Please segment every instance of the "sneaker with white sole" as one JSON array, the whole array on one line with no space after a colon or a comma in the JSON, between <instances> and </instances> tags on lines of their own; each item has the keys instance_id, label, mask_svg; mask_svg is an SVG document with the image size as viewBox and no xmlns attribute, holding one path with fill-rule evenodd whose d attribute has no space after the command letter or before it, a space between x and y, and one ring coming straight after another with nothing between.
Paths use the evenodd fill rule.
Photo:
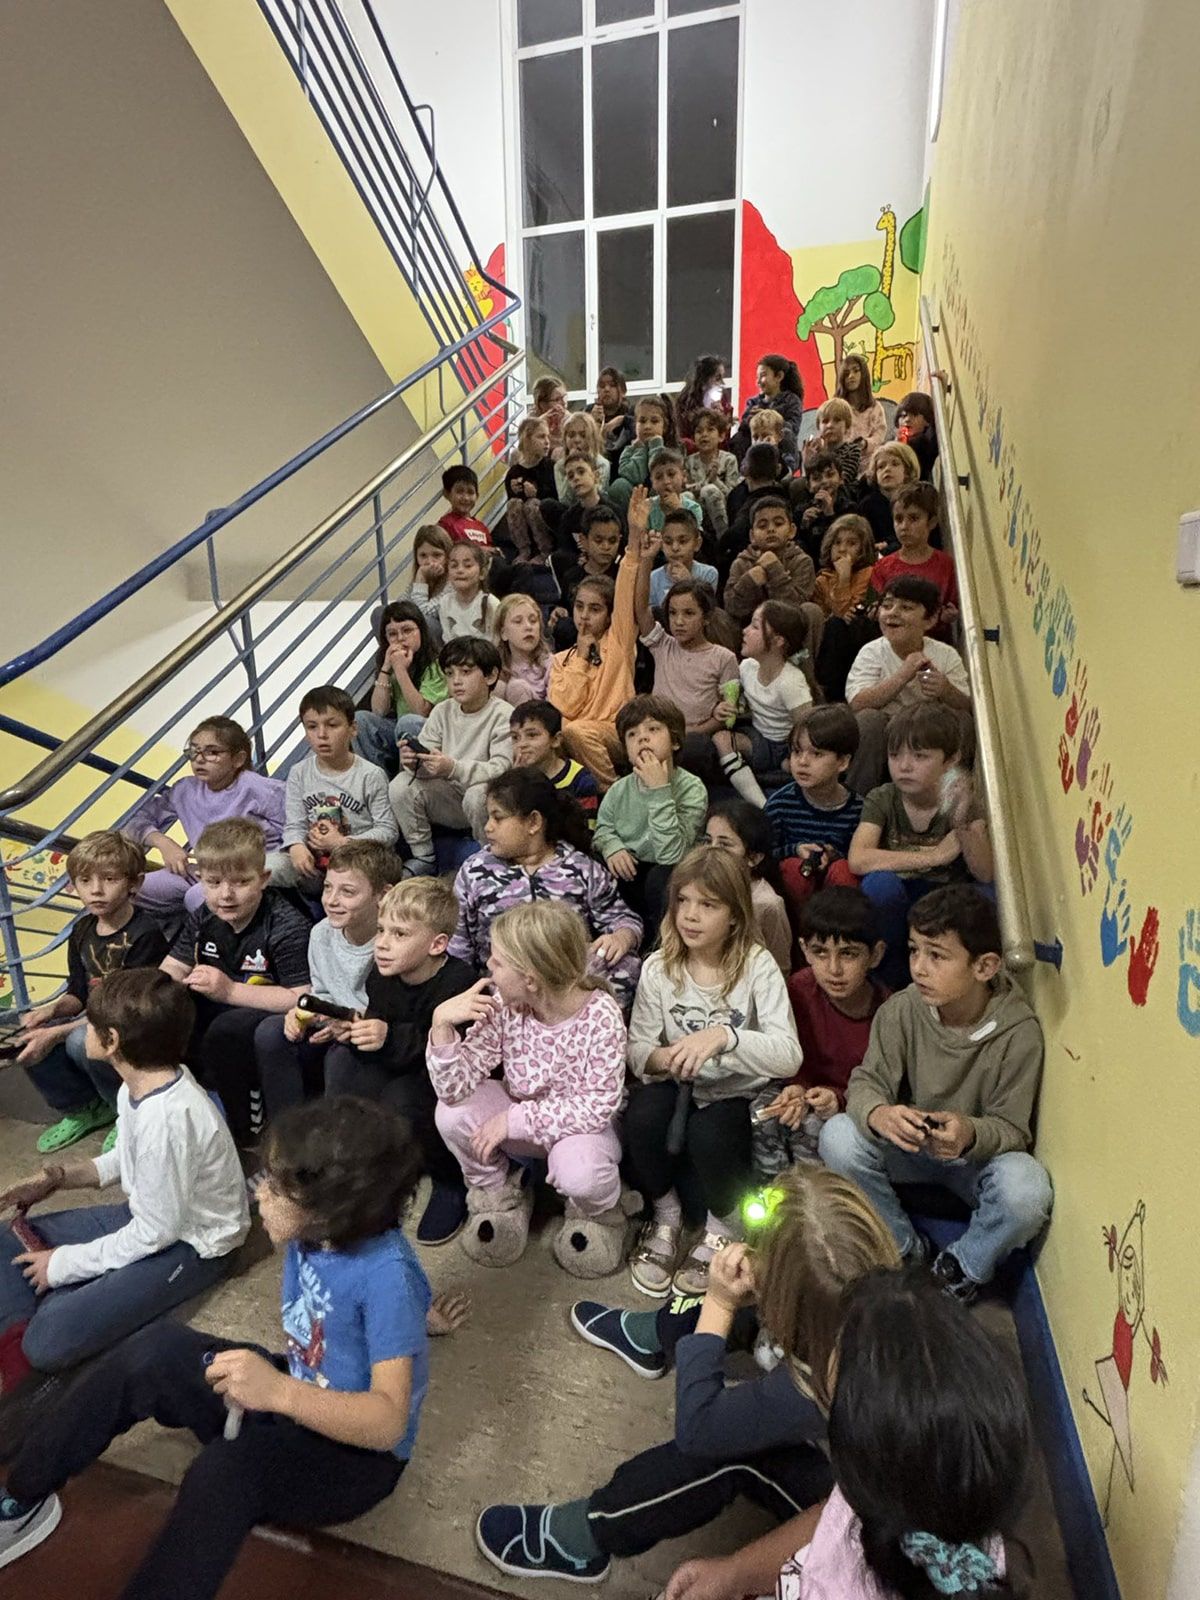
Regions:
<instances>
[{"instance_id":1,"label":"sneaker with white sole","mask_svg":"<svg viewBox=\"0 0 1200 1600\"><path fill-rule=\"evenodd\" d=\"M554 1506L531 1504L497 1504L485 1508L476 1523L476 1543L481 1553L502 1572L514 1577L531 1578L546 1577L586 1584L598 1583L607 1576L610 1565L608 1555L591 1556L573 1554L557 1540L549 1525Z\"/></svg>"},{"instance_id":2,"label":"sneaker with white sole","mask_svg":"<svg viewBox=\"0 0 1200 1600\"><path fill-rule=\"evenodd\" d=\"M643 1226L630 1261L630 1273L634 1286L642 1293L653 1298L664 1299L671 1293L672 1275L678 1256L681 1227L655 1223L651 1220Z\"/></svg>"},{"instance_id":3,"label":"sneaker with white sole","mask_svg":"<svg viewBox=\"0 0 1200 1600\"><path fill-rule=\"evenodd\" d=\"M52 1494L37 1502L25 1505L4 1492L0 1497L0 1569L34 1549L52 1533L61 1520L62 1506L57 1495Z\"/></svg>"},{"instance_id":4,"label":"sneaker with white sole","mask_svg":"<svg viewBox=\"0 0 1200 1600\"><path fill-rule=\"evenodd\" d=\"M597 1302L582 1300L574 1303L570 1313L571 1324L581 1337L592 1345L616 1354L639 1376L648 1379L658 1379L667 1372L667 1358L661 1349L647 1350L628 1334L626 1323L627 1313L618 1307L609 1307ZM648 1316L650 1312L638 1314Z\"/></svg>"}]
</instances>

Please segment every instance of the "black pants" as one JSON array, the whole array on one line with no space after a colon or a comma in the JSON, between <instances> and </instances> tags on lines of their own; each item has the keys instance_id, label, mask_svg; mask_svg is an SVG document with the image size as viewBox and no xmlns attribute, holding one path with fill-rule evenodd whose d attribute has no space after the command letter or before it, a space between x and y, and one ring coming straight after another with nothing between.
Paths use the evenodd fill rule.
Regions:
<instances>
[{"instance_id":1,"label":"black pants","mask_svg":"<svg viewBox=\"0 0 1200 1600\"><path fill-rule=\"evenodd\" d=\"M644 928L642 950L649 951L657 939L661 923L666 912L670 878L673 868L669 866L638 861L636 877L631 880L617 879L618 893L624 901L642 920Z\"/></svg>"},{"instance_id":2,"label":"black pants","mask_svg":"<svg viewBox=\"0 0 1200 1600\"><path fill-rule=\"evenodd\" d=\"M389 1496L406 1464L392 1455L339 1443L274 1414L246 1413L238 1439L224 1440L225 1405L204 1380L204 1352L241 1347L173 1322L159 1322L125 1340L77 1381L24 1445L8 1471L7 1491L22 1501L37 1501L95 1462L112 1440L148 1417L167 1427L189 1429L204 1447L183 1478L172 1513L142 1564L122 1593L122 1600L209 1600L217 1594L247 1534L261 1521L278 1521L298 1527L323 1527L357 1517Z\"/></svg>"},{"instance_id":3,"label":"black pants","mask_svg":"<svg viewBox=\"0 0 1200 1600\"><path fill-rule=\"evenodd\" d=\"M647 1551L663 1540L679 1537L706 1525L741 1494L760 1506L781 1523L828 1496L833 1478L826 1456L813 1446L801 1444L771 1450L736 1461L722 1461L685 1455L673 1441L647 1450L623 1463L604 1486L592 1493L588 1503L588 1526L597 1544L608 1555L629 1557Z\"/></svg>"},{"instance_id":4,"label":"black pants","mask_svg":"<svg viewBox=\"0 0 1200 1600\"><path fill-rule=\"evenodd\" d=\"M667 1130L676 1105L678 1084L673 1080L635 1085L623 1121L631 1181L650 1200L659 1199L673 1188L683 1189L688 1168L695 1175L704 1209L722 1218L735 1211L752 1186L751 1132L748 1100L740 1098L720 1101L701 1108L693 1102L687 1120L684 1151L676 1158L666 1152Z\"/></svg>"},{"instance_id":5,"label":"black pants","mask_svg":"<svg viewBox=\"0 0 1200 1600\"><path fill-rule=\"evenodd\" d=\"M251 1097L262 1095L255 1045L256 1031L269 1014L247 1007L218 1004L202 996L195 996L196 1022L187 1054L187 1063L200 1083L220 1096L230 1129L239 1148L249 1148L260 1130L253 1122Z\"/></svg>"},{"instance_id":6,"label":"black pants","mask_svg":"<svg viewBox=\"0 0 1200 1600\"><path fill-rule=\"evenodd\" d=\"M259 1023L254 1039L258 1072L268 1121L275 1119L284 1111L320 1094L324 1084L324 1063L329 1044L315 1044L303 1037L293 1044L284 1037L284 1015L268 1015Z\"/></svg>"},{"instance_id":7,"label":"black pants","mask_svg":"<svg viewBox=\"0 0 1200 1600\"><path fill-rule=\"evenodd\" d=\"M463 1184L461 1169L457 1160L444 1144L436 1128L434 1117L438 1097L423 1069L410 1074L394 1075L371 1062L369 1057L337 1044L329 1047L325 1064L325 1093L330 1094L351 1094L382 1102L407 1120L422 1151L425 1169L434 1180L462 1188Z\"/></svg>"},{"instance_id":8,"label":"black pants","mask_svg":"<svg viewBox=\"0 0 1200 1600\"><path fill-rule=\"evenodd\" d=\"M656 1331L660 1346L669 1366L673 1364L678 1342L695 1331L703 1303L703 1296L680 1297L674 1296L661 1307L656 1317ZM727 1352L752 1351L757 1339L759 1328L757 1313L753 1307L743 1307L735 1313L730 1332L726 1340Z\"/></svg>"}]
</instances>

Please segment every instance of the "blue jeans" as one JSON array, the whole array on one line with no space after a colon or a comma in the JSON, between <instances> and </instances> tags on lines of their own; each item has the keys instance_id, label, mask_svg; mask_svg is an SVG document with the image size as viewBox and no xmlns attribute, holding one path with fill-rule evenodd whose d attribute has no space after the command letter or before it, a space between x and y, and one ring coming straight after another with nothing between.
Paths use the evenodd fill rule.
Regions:
<instances>
[{"instance_id":1,"label":"blue jeans","mask_svg":"<svg viewBox=\"0 0 1200 1600\"><path fill-rule=\"evenodd\" d=\"M400 737L419 739L426 719L413 713L397 717L359 709L355 717L356 731L353 748L366 759L381 767L391 776L395 776L399 768L397 742Z\"/></svg>"},{"instance_id":2,"label":"blue jeans","mask_svg":"<svg viewBox=\"0 0 1200 1600\"><path fill-rule=\"evenodd\" d=\"M935 887L922 876L902 877L891 871L881 870L867 873L861 880L861 890L874 908L878 936L886 943L886 953L877 970L878 979L893 990L906 986L910 980L908 953L908 913L911 906Z\"/></svg>"},{"instance_id":3,"label":"blue jeans","mask_svg":"<svg viewBox=\"0 0 1200 1600\"><path fill-rule=\"evenodd\" d=\"M24 1249L7 1227L0 1232L0 1333L22 1321L29 1321L21 1346L33 1367L49 1372L67 1368L102 1350L219 1281L232 1261L232 1254L213 1259L201 1259L191 1245L179 1241L164 1250L90 1280L58 1288L37 1297L12 1259ZM132 1218L128 1204L96 1206L37 1214L29 1220L50 1247L89 1242L126 1226Z\"/></svg>"},{"instance_id":4,"label":"blue jeans","mask_svg":"<svg viewBox=\"0 0 1200 1600\"><path fill-rule=\"evenodd\" d=\"M923 1154L908 1154L891 1143L864 1136L848 1114L842 1113L825 1123L820 1133L819 1153L826 1166L858 1184L890 1228L903 1255L910 1255L918 1245L918 1236L893 1187L896 1182L936 1184L949 1189L972 1208L973 1216L965 1233L949 1248L967 1277L980 1285L989 1281L1000 1261L1038 1234L1050 1215L1053 1197L1049 1174L1035 1158L1025 1152L1007 1152L978 1164L962 1158L948 1163Z\"/></svg>"},{"instance_id":5,"label":"blue jeans","mask_svg":"<svg viewBox=\"0 0 1200 1600\"><path fill-rule=\"evenodd\" d=\"M89 1059L86 1054L86 1022L72 1030L62 1042L57 1043L42 1061L26 1068L29 1078L52 1108L64 1114L81 1110L99 1097L115 1108L121 1078L106 1061Z\"/></svg>"}]
</instances>

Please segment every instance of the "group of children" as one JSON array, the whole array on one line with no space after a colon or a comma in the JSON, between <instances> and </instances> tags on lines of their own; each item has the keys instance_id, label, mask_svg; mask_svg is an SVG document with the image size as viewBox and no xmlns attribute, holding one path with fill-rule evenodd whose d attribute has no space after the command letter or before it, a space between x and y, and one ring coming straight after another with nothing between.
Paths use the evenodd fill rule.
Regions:
<instances>
[{"instance_id":1,"label":"group of children","mask_svg":"<svg viewBox=\"0 0 1200 1600\"><path fill-rule=\"evenodd\" d=\"M621 1555L700 1526L740 1492L762 1501L794 1542L737 1558L730 1584L803 1548L781 1593L816 1596L809 1573L839 1574L836 1532L888 1494L870 1474L838 1400L856 1359L905 1362L924 1337L961 1345L964 1375L985 1359L964 1307L1050 1215L1050 1179L1030 1152L1043 1046L1036 1016L1003 971L987 829L972 782L969 684L952 643L956 599L951 559L933 547L938 502L909 446L884 443L865 365L849 359L813 450L799 445L793 376L763 358L759 396L726 446L729 419L715 405L690 405L684 456L671 403L654 396L626 409L619 375L607 372L592 413L566 414L558 392L542 393L509 470L502 597L487 593L491 531L476 523L468 469L449 469L443 525L419 535L413 594L382 612L375 677L361 706L332 685L309 690L299 708L307 752L280 782L254 773L245 731L224 717L206 718L188 740L193 773L143 808L124 832L89 835L66 866L84 909L71 935L65 994L26 1018L19 1059L61 1119L37 1141L46 1156L111 1123L97 1159L54 1164L0 1198L23 1209L64 1188L122 1183L127 1205L34 1215L35 1241L0 1267L0 1397L116 1346L88 1372L89 1426L73 1431L55 1385L41 1385L0 1505L0 1566L52 1531L58 1486L143 1415L193 1429L203 1444L171 1522L128 1593L212 1593L255 1520L342 1521L391 1492L411 1449L427 1374L426 1333L452 1327L462 1308L436 1308L400 1222L421 1173L430 1180L415 1237L501 1268L521 1258L542 1181L562 1198L554 1258L582 1279L618 1272L661 1307L641 1313L577 1301L572 1326L645 1378L679 1366L676 1440L629 1463L587 1501L487 1508L476 1531L482 1553L508 1573L596 1579ZM225 1272L251 1226L241 1161L265 1162L251 1184L270 1238L283 1245L286 1363L155 1320ZM1002 1578L1004 1518L966 1528L913 1485L914 1535L971 1548ZM970 1208L966 1232L936 1255L902 1203L908 1183L938 1183ZM879 1541L864 1540L856 1595L928 1566L882 1523ZM178 1546L215 1493L219 1538L185 1581ZM749 1340L766 1370L751 1396L723 1387L724 1350ZM278 1468L285 1453L343 1486L334 1506ZM990 1428L1004 1405L996 1388L962 1397ZM861 511L838 510L851 468L865 473ZM875 495L893 515L885 542L866 502ZM578 542L573 575L559 543L564 522ZM801 477L780 479L790 435ZM820 1523L785 1521L824 1501ZM839 661L847 700L827 692ZM667 1593L691 1594L685 1566Z\"/></svg>"}]
</instances>

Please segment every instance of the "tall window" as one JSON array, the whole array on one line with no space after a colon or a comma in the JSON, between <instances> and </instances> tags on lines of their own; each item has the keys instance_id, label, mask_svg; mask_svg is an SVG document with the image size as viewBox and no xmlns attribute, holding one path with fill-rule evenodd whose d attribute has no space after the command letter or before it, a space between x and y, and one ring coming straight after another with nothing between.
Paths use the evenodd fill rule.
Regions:
<instances>
[{"instance_id":1,"label":"tall window","mask_svg":"<svg viewBox=\"0 0 1200 1600\"><path fill-rule=\"evenodd\" d=\"M709 0L513 0L516 50L515 119L519 129L510 220L520 248L510 252L510 277L525 303L525 343L536 362L561 376L573 396L591 394L600 368L612 364L624 371L636 393L681 381L695 356L710 350L734 360L741 6Z\"/></svg>"}]
</instances>

